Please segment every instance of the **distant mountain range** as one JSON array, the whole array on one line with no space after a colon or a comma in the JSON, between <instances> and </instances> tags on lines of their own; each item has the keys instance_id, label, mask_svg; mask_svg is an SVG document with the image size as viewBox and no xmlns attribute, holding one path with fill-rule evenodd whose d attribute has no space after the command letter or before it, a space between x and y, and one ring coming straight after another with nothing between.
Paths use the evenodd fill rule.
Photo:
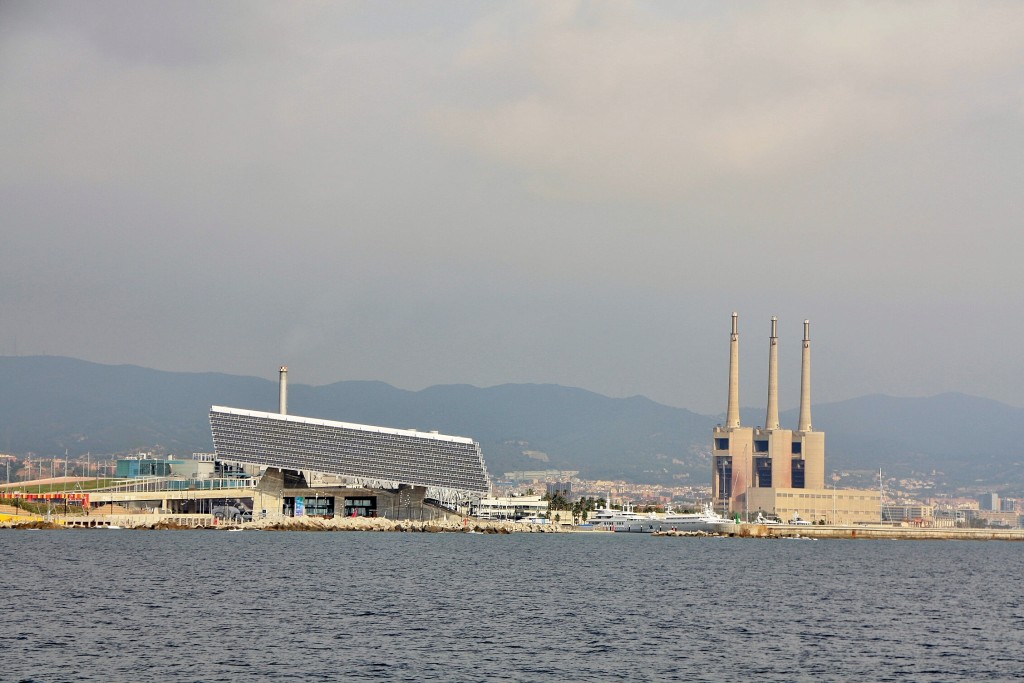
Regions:
<instances>
[{"instance_id":1,"label":"distant mountain range","mask_svg":"<svg viewBox=\"0 0 1024 683\"><path fill-rule=\"evenodd\" d=\"M289 412L297 415L469 436L480 442L492 476L515 470L573 469L583 477L681 485L710 483L710 431L721 419L659 404L643 397L615 399L580 389L551 385L504 385L482 389L466 385L441 385L411 393L380 382L349 381L323 386L289 384ZM164 372L128 365L110 366L61 357L0 357L0 451L17 454L62 455L125 453L139 449L181 454L212 450L207 414L211 404L270 411L277 411L277 381L215 373ZM926 398L898 398L876 395L813 407L815 428L826 431L826 470L885 470L890 477L941 471L934 478L946 487L1024 488L1024 451L1017 430L1024 421L1024 409L962 394L947 394ZM760 424L763 409L743 410L744 424ZM783 424L796 424L796 410L782 414Z\"/></svg>"}]
</instances>

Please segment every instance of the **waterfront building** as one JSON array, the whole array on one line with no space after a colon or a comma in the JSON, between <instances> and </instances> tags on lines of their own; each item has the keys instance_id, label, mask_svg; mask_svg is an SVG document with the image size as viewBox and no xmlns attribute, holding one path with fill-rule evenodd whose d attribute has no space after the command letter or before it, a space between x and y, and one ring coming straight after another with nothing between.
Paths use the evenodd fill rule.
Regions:
<instances>
[{"instance_id":1,"label":"waterfront building","mask_svg":"<svg viewBox=\"0 0 1024 683\"><path fill-rule=\"evenodd\" d=\"M580 473L578 471L550 469L551 470L522 470L502 473L504 480L518 485L562 481L571 479Z\"/></svg>"},{"instance_id":2,"label":"waterfront building","mask_svg":"<svg viewBox=\"0 0 1024 683\"><path fill-rule=\"evenodd\" d=\"M470 438L426 432L340 422L282 414L213 406L210 412L211 430L218 459L299 472L307 471L338 475L367 486L394 489L403 484L426 488L430 499L446 501L459 501L488 494L490 484L479 445Z\"/></svg>"},{"instance_id":3,"label":"waterfront building","mask_svg":"<svg viewBox=\"0 0 1024 683\"><path fill-rule=\"evenodd\" d=\"M785 429L780 425L778 399L778 350L777 319L772 317L769 347L767 411L764 426L752 427L741 424L739 397L739 341L738 314L734 312L732 318L726 422L713 428L712 451L712 498L718 512L751 516L759 512L790 520L796 515L807 521L823 520L832 523L880 522L881 516L881 497L879 491L839 490L825 487L825 433L814 429L811 418L810 322L805 319L803 330L799 419L796 430Z\"/></svg>"},{"instance_id":4,"label":"waterfront building","mask_svg":"<svg viewBox=\"0 0 1024 683\"><path fill-rule=\"evenodd\" d=\"M447 510L490 493L490 481L479 444L467 437L311 418L286 414L287 366L280 367L280 409L278 414L218 406L211 407L209 417L217 461L263 470L254 493L254 511L299 516L306 514L364 516L386 515L418 519L434 518L434 512L425 513L423 507L428 500L445 505ZM314 485L329 478L338 485L328 488Z\"/></svg>"},{"instance_id":5,"label":"waterfront building","mask_svg":"<svg viewBox=\"0 0 1024 683\"><path fill-rule=\"evenodd\" d=\"M953 528L963 526L966 522L965 511L950 507L937 508L934 509L933 526L937 528Z\"/></svg>"},{"instance_id":6,"label":"waterfront building","mask_svg":"<svg viewBox=\"0 0 1024 683\"><path fill-rule=\"evenodd\" d=\"M978 496L979 509L985 511L1000 511L1000 497L998 493L990 492Z\"/></svg>"},{"instance_id":7,"label":"waterfront building","mask_svg":"<svg viewBox=\"0 0 1024 683\"><path fill-rule=\"evenodd\" d=\"M481 519L496 520L513 520L525 518L535 518L545 516L549 510L549 503L540 496L534 495L524 496L496 497L488 497L480 499L474 509L474 515Z\"/></svg>"},{"instance_id":8,"label":"waterfront building","mask_svg":"<svg viewBox=\"0 0 1024 683\"><path fill-rule=\"evenodd\" d=\"M184 461L167 458L152 458L145 454L137 456L132 456L117 460L115 476L119 478L165 477L172 475L172 465L181 465Z\"/></svg>"},{"instance_id":9,"label":"waterfront building","mask_svg":"<svg viewBox=\"0 0 1024 683\"><path fill-rule=\"evenodd\" d=\"M1020 521L1016 512L1004 512L981 509L982 510L967 510L965 516L967 524L973 526L983 526L1017 528L1020 526Z\"/></svg>"},{"instance_id":10,"label":"waterfront building","mask_svg":"<svg viewBox=\"0 0 1024 683\"><path fill-rule=\"evenodd\" d=\"M548 496L552 498L556 496L560 496L567 500L572 500L572 483L567 481L562 482L548 483L546 485L546 492Z\"/></svg>"},{"instance_id":11,"label":"waterfront building","mask_svg":"<svg viewBox=\"0 0 1024 683\"><path fill-rule=\"evenodd\" d=\"M882 505L882 522L906 522L922 526L935 526L935 510L933 506L924 504L887 504Z\"/></svg>"},{"instance_id":12,"label":"waterfront building","mask_svg":"<svg viewBox=\"0 0 1024 683\"><path fill-rule=\"evenodd\" d=\"M225 519L290 516L382 516L394 519L430 520L461 516L460 506L490 493L490 482L479 444L467 437L293 416L286 413L286 367L281 367L280 410L279 414L212 406L209 417L215 452L194 454L192 460L152 457L147 454L121 459L117 464L117 479L73 499L88 510L146 512L182 515L211 515ZM40 493L39 500L52 502L57 494ZM62 492L61 504L70 497Z\"/></svg>"}]
</instances>

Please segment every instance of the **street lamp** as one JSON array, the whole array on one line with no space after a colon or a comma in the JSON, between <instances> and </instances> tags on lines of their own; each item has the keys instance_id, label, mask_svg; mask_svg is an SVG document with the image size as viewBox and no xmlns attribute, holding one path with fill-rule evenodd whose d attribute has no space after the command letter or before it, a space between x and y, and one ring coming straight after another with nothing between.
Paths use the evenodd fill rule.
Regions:
<instances>
[{"instance_id":1,"label":"street lamp","mask_svg":"<svg viewBox=\"0 0 1024 683\"><path fill-rule=\"evenodd\" d=\"M836 487L836 482L833 478L833 512L832 523L833 525L837 524L837 510Z\"/></svg>"}]
</instances>

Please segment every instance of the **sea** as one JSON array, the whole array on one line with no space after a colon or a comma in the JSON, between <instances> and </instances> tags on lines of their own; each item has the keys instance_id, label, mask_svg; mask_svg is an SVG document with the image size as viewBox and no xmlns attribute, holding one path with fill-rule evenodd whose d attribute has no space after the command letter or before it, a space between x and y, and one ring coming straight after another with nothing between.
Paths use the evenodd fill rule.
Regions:
<instances>
[{"instance_id":1,"label":"sea","mask_svg":"<svg viewBox=\"0 0 1024 683\"><path fill-rule=\"evenodd\" d=\"M1008 681L1024 677L1024 544L1008 542L681 538L602 533L488 535L453 533L149 531L99 530L0 531L0 681L45 683L147 681L354 681Z\"/></svg>"}]
</instances>

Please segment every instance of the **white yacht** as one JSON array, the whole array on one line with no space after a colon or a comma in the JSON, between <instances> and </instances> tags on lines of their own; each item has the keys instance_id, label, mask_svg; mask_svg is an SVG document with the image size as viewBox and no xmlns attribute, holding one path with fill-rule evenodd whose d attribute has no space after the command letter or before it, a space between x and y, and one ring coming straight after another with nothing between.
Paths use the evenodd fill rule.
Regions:
<instances>
[{"instance_id":1,"label":"white yacht","mask_svg":"<svg viewBox=\"0 0 1024 683\"><path fill-rule=\"evenodd\" d=\"M627 504L621 510L608 508L598 508L591 517L587 518L587 524L592 526L594 530L603 531L649 533L658 530L661 520L652 514L643 514L635 512L632 506Z\"/></svg>"},{"instance_id":2,"label":"white yacht","mask_svg":"<svg viewBox=\"0 0 1024 683\"><path fill-rule=\"evenodd\" d=\"M733 520L722 516L715 511L711 503L706 503L700 512L684 513L669 512L659 520L660 530L692 531L699 531L707 533L736 533L739 529L739 524Z\"/></svg>"},{"instance_id":3,"label":"white yacht","mask_svg":"<svg viewBox=\"0 0 1024 683\"><path fill-rule=\"evenodd\" d=\"M753 523L755 524L772 525L779 525L783 523L782 521L777 518L773 517L766 517L759 511L757 516Z\"/></svg>"}]
</instances>

